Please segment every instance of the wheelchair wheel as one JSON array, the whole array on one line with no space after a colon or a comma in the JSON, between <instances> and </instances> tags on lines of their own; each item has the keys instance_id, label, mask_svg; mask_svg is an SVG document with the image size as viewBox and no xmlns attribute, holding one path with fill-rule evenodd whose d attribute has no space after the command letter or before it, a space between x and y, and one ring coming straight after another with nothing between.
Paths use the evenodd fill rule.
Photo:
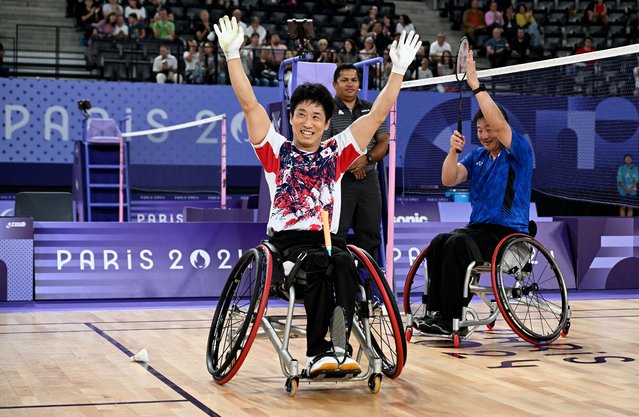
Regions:
<instances>
[{"instance_id":1,"label":"wheelchair wheel","mask_svg":"<svg viewBox=\"0 0 639 417\"><path fill-rule=\"evenodd\" d=\"M404 285L403 300L404 311L406 315L411 315L411 321L406 329L407 335L413 332L412 327L416 328L415 318L424 318L427 312L426 303L425 287L427 280L426 254L428 247L427 245L420 253L411 266ZM413 298L410 297L412 293Z\"/></svg>"},{"instance_id":2,"label":"wheelchair wheel","mask_svg":"<svg viewBox=\"0 0 639 417\"><path fill-rule=\"evenodd\" d=\"M208 372L213 376L216 383L223 384L231 380L241 366L249 351L259 327L268 299L272 270L271 253L261 245L244 253L238 262L233 268L218 301L208 338L206 355Z\"/></svg>"},{"instance_id":3,"label":"wheelchair wheel","mask_svg":"<svg viewBox=\"0 0 639 417\"><path fill-rule=\"evenodd\" d=\"M372 302L372 313L369 318L371 333L371 342L373 348L382 361L382 372L390 378L396 378L400 375L406 360L406 342L400 315L393 294L377 264L367 252L350 244L348 247L355 259L358 266L360 283L364 288L368 297ZM358 300L357 311L367 311L361 304L362 300Z\"/></svg>"},{"instance_id":4,"label":"wheelchair wheel","mask_svg":"<svg viewBox=\"0 0 639 417\"><path fill-rule=\"evenodd\" d=\"M493 290L497 304L505 320L515 333L527 342L537 345L546 345L556 340L564 329L569 318L569 311L566 286L562 275L555 261L546 248L530 236L522 234L515 234L506 237L499 243L493 255L491 270Z\"/></svg>"}]
</instances>

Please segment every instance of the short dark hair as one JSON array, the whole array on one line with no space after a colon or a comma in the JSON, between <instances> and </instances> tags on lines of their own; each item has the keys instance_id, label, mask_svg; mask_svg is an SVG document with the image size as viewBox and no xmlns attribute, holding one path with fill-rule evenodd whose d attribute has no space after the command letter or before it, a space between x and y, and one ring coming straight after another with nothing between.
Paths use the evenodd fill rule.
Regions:
<instances>
[{"instance_id":1,"label":"short dark hair","mask_svg":"<svg viewBox=\"0 0 639 417\"><path fill-rule=\"evenodd\" d=\"M480 108L475 114L473 118L473 122L477 123L478 120L485 118ZM503 116L507 123L508 121L508 117L506 112L503 107L499 106L501 105L496 104Z\"/></svg>"},{"instance_id":2,"label":"short dark hair","mask_svg":"<svg viewBox=\"0 0 639 417\"><path fill-rule=\"evenodd\" d=\"M628 153L624 155L624 159L627 157L631 157L629 158L633 159L632 155Z\"/></svg>"},{"instance_id":3,"label":"short dark hair","mask_svg":"<svg viewBox=\"0 0 639 417\"><path fill-rule=\"evenodd\" d=\"M358 75L358 78L361 84L361 78L357 69L352 63L345 63L337 66L336 70L334 72L333 78L333 82L337 82L340 76L343 71L351 70L355 70Z\"/></svg>"},{"instance_id":4,"label":"short dark hair","mask_svg":"<svg viewBox=\"0 0 639 417\"><path fill-rule=\"evenodd\" d=\"M309 102L316 104L323 108L327 121L332 117L334 106L333 98L327 88L321 84L317 83L308 83L308 82L300 85L296 88L291 96L290 103L290 112L294 113L296 108L300 103Z\"/></svg>"}]
</instances>

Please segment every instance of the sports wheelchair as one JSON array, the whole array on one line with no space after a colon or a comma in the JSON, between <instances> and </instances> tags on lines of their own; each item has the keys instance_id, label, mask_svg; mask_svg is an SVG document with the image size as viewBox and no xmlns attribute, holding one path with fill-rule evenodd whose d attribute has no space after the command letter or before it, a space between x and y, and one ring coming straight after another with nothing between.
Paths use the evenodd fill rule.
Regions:
<instances>
[{"instance_id":1,"label":"sports wheelchair","mask_svg":"<svg viewBox=\"0 0 639 417\"><path fill-rule=\"evenodd\" d=\"M353 246L347 246L357 266L359 282L351 333L360 344L354 357L359 364L363 354L368 360L368 368L359 375L321 375L310 379L305 370L299 372L298 361L289 353L289 341L292 336L305 335L305 328L293 324L293 320L306 317L294 314L296 299L296 289L304 288L305 275L301 269L304 253L294 262L284 262L275 248L266 241L244 253L232 270L219 298L212 322L206 349L207 368L216 383L223 384L231 380L241 367L258 332L260 325L276 349L283 374L287 378L285 387L289 396L295 396L300 382L336 381L367 381L371 393L378 393L381 387L382 374L394 379L400 375L406 360L406 340L400 314L393 295L381 271L371 256L363 250ZM287 301L288 307L285 315L266 315L269 296L277 296ZM281 265L284 279L276 281L272 279Z\"/></svg>"},{"instance_id":2,"label":"sports wheelchair","mask_svg":"<svg viewBox=\"0 0 639 417\"><path fill-rule=\"evenodd\" d=\"M454 347L459 347L460 341L468 338L481 325L485 325L489 330L493 328L499 312L511 329L522 339L532 344L540 346L550 344L560 336L567 336L570 326L570 311L564 279L553 257L548 250L530 235L519 233L514 233L503 238L497 245L490 262L471 262L466 269L463 297L467 300L469 295L476 294L488 306L489 312L487 317L480 317L474 308L464 307L460 318L453 319L452 333L442 336L452 339ZM428 245L418 256L412 265L406 278L403 297L404 310L407 317L406 337L409 342L415 330L419 333L418 326L419 319L431 315L427 305L428 282L426 252ZM490 274L492 286L480 285L481 274ZM531 230L536 228L533 222Z\"/></svg>"}]
</instances>

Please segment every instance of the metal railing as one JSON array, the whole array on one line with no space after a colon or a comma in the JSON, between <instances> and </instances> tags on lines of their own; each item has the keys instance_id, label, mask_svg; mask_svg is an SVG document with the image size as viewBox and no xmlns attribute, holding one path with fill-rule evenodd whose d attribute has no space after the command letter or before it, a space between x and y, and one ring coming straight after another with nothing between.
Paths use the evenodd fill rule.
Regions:
<instances>
[{"instance_id":1,"label":"metal railing","mask_svg":"<svg viewBox=\"0 0 639 417\"><path fill-rule=\"evenodd\" d=\"M61 74L74 75L80 78L86 78L92 76L87 71L83 53L79 48L80 36L74 27L17 24L16 28L15 45L13 58L14 70L14 75L33 76L51 76L58 79Z\"/></svg>"}]
</instances>

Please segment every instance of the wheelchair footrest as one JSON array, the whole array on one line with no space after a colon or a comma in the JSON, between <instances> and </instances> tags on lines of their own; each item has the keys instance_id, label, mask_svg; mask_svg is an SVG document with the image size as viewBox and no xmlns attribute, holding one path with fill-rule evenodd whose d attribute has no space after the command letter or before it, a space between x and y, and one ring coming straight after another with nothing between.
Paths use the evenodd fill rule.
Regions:
<instances>
[{"instance_id":1,"label":"wheelchair footrest","mask_svg":"<svg viewBox=\"0 0 639 417\"><path fill-rule=\"evenodd\" d=\"M360 374L362 370L348 370L350 371L337 370L327 371L321 372L316 375L312 377L309 375L307 369L303 369L301 375L304 379L317 380L317 381L326 379L329 380L343 380L350 379Z\"/></svg>"}]
</instances>

